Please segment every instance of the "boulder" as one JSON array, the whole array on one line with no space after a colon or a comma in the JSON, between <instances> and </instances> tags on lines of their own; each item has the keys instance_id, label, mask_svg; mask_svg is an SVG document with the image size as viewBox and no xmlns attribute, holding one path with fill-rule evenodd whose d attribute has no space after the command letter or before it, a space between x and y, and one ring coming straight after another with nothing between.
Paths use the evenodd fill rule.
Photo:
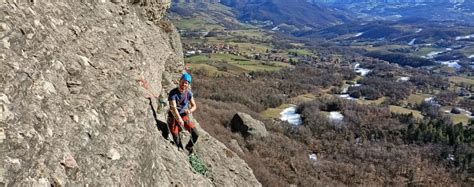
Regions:
<instances>
[{"instance_id":1,"label":"boulder","mask_svg":"<svg viewBox=\"0 0 474 187\"><path fill-rule=\"evenodd\" d=\"M461 114L461 110L459 108L453 107L450 112L453 114Z\"/></svg>"},{"instance_id":2,"label":"boulder","mask_svg":"<svg viewBox=\"0 0 474 187\"><path fill-rule=\"evenodd\" d=\"M252 118L251 116L245 113L239 112L234 115L234 116L230 123L232 131L235 132L239 132L245 137L247 137L251 135L253 136L260 137L264 137L268 136L268 133L263 122L257 120Z\"/></svg>"}]
</instances>

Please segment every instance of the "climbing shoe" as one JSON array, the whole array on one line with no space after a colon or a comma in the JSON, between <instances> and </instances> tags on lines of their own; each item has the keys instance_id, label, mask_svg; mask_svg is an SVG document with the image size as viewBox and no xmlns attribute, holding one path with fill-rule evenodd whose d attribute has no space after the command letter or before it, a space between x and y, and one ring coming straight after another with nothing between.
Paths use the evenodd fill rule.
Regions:
<instances>
[{"instance_id":1,"label":"climbing shoe","mask_svg":"<svg viewBox=\"0 0 474 187\"><path fill-rule=\"evenodd\" d=\"M192 146L187 146L185 147L189 154L192 154L194 151Z\"/></svg>"}]
</instances>

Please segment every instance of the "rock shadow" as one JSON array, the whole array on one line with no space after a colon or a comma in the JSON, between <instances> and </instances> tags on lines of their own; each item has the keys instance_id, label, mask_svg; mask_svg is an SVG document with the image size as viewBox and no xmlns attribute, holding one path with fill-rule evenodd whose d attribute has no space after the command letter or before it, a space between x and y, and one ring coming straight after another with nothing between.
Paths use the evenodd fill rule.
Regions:
<instances>
[{"instance_id":1,"label":"rock shadow","mask_svg":"<svg viewBox=\"0 0 474 187\"><path fill-rule=\"evenodd\" d=\"M160 132L161 130L162 135L165 139L169 140L169 129L167 123L162 121L158 119L156 110L155 109L153 105L152 100L153 99L149 98L149 104L152 111L153 116L156 123L156 127L157 127Z\"/></svg>"}]
</instances>

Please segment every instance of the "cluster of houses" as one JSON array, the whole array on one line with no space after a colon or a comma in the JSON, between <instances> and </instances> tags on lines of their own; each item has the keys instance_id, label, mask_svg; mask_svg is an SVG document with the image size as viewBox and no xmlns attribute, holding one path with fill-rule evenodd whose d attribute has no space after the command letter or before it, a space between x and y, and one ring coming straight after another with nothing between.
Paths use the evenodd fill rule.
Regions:
<instances>
[{"instance_id":1,"label":"cluster of houses","mask_svg":"<svg viewBox=\"0 0 474 187\"><path fill-rule=\"evenodd\" d=\"M185 56L190 56L203 53L208 54L232 54L237 56L241 56L242 55L239 49L238 45L220 44L201 43L199 44L184 44L183 47L185 50Z\"/></svg>"}]
</instances>

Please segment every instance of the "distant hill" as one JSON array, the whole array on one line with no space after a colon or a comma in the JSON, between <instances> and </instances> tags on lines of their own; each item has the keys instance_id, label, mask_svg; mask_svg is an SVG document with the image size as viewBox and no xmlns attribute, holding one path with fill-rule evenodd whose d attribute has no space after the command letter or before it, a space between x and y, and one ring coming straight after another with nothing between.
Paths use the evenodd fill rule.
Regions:
<instances>
[{"instance_id":1,"label":"distant hill","mask_svg":"<svg viewBox=\"0 0 474 187\"><path fill-rule=\"evenodd\" d=\"M311 31L299 33L296 35L300 37L319 38L323 38L334 41L353 40L380 40L396 42L400 42L405 44L416 38L418 43L433 43L439 41L452 41L461 36L466 36L472 33L473 29L469 25L465 25L450 21L437 22L419 18L409 18L396 21L376 21L357 23L351 23L339 25L316 31Z\"/></svg>"},{"instance_id":2,"label":"distant hill","mask_svg":"<svg viewBox=\"0 0 474 187\"><path fill-rule=\"evenodd\" d=\"M221 3L230 7L235 8L238 12L238 18L243 21L259 24L272 28L275 30L281 30L287 32L295 32L299 31L319 29L344 23L350 21L348 13L335 8L329 8L327 7L309 3L304 0L221 0Z\"/></svg>"},{"instance_id":3,"label":"distant hill","mask_svg":"<svg viewBox=\"0 0 474 187\"><path fill-rule=\"evenodd\" d=\"M338 3L342 4L343 3L362 3L366 2L375 3L385 3L389 4L398 3L460 3L467 2L467 0L307 0L308 2L315 3L330 3L334 4Z\"/></svg>"},{"instance_id":4,"label":"distant hill","mask_svg":"<svg viewBox=\"0 0 474 187\"><path fill-rule=\"evenodd\" d=\"M432 20L444 21L445 20L453 20L471 23L474 23L474 16L472 13L474 10L474 2L465 0L306 0L311 3L318 5L323 5L338 8L347 9L359 13L358 18L373 19L397 19L409 17L417 17Z\"/></svg>"}]
</instances>

